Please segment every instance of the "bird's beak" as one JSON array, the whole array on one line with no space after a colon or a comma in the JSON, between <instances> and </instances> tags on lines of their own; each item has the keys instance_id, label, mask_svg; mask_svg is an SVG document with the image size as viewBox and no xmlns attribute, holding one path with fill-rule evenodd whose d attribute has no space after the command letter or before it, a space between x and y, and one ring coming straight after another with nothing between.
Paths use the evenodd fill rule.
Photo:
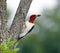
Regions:
<instances>
[{"instance_id":1,"label":"bird's beak","mask_svg":"<svg viewBox=\"0 0 60 53\"><path fill-rule=\"evenodd\" d=\"M40 17L42 15L37 15L37 17Z\"/></svg>"}]
</instances>

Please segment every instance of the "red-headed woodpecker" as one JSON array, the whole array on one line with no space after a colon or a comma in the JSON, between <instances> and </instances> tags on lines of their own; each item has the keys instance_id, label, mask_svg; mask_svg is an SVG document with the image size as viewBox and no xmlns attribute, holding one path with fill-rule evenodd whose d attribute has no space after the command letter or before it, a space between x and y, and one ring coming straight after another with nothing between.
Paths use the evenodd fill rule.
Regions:
<instances>
[{"instance_id":1,"label":"red-headed woodpecker","mask_svg":"<svg viewBox=\"0 0 60 53\"><path fill-rule=\"evenodd\" d=\"M31 15L28 21L25 22L25 27L23 27L23 34L22 32L18 38L18 40L22 38L26 35L32 31L35 25L34 22L36 18L40 16L41 15L37 15L33 14L35 15Z\"/></svg>"}]
</instances>

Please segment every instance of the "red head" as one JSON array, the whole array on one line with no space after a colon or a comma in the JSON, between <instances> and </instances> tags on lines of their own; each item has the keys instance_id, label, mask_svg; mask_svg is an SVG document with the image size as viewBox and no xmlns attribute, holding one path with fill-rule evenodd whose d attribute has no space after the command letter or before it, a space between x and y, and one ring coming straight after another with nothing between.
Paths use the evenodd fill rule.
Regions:
<instances>
[{"instance_id":1,"label":"red head","mask_svg":"<svg viewBox=\"0 0 60 53\"><path fill-rule=\"evenodd\" d=\"M37 15L33 14L35 15L31 15L29 19L29 22L34 23L35 19L41 15Z\"/></svg>"}]
</instances>

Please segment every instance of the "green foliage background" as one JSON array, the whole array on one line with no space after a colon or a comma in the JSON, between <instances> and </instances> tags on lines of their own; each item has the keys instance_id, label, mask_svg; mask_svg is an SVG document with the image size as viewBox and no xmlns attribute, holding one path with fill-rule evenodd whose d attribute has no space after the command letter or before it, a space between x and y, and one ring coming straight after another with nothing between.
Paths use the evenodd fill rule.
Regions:
<instances>
[{"instance_id":1,"label":"green foliage background","mask_svg":"<svg viewBox=\"0 0 60 53\"><path fill-rule=\"evenodd\" d=\"M52 9L53 10L44 9L43 15L39 18L37 19L35 23L36 25L33 31L28 35L22 39L20 41L20 45L18 46L20 49L21 50L17 53L60 53L60 3L59 5L60 1L58 0L58 4L56 8Z\"/></svg>"}]
</instances>

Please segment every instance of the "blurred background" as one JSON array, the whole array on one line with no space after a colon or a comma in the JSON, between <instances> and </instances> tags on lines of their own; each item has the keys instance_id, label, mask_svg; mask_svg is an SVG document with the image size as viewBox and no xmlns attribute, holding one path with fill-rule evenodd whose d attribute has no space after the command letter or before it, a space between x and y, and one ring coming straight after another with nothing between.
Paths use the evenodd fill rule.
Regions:
<instances>
[{"instance_id":1,"label":"blurred background","mask_svg":"<svg viewBox=\"0 0 60 53\"><path fill-rule=\"evenodd\" d=\"M32 32L25 37L19 41L19 45L18 46L20 49L21 50L17 52L20 53L60 53L60 0L45 0L47 1L43 0L42 1L40 0L33 0L33 1L30 7L29 11L27 15L27 18L25 19L28 19L28 16L32 14L41 14L41 17L38 17L35 21L35 25L36 25ZM13 17L15 13L18 6L19 2L17 2L17 0L16 1L17 5L16 3L16 6L14 2L15 8L11 6L8 5L11 5L13 2L10 0L10 1L8 0L7 1L7 5L8 9L7 9L9 14L8 15L8 28L10 26L9 23L12 24L9 22L13 20ZM11 10L16 9L13 11ZM11 1L11 3L9 2Z\"/></svg>"}]
</instances>

